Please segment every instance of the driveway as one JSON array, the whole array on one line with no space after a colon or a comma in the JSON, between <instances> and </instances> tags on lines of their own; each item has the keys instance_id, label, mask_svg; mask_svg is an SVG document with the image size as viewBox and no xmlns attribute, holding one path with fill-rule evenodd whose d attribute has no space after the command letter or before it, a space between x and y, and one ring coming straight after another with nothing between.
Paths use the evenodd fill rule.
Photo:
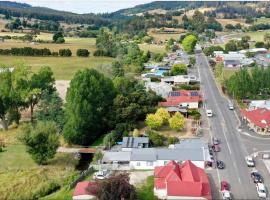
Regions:
<instances>
[{"instance_id":1,"label":"driveway","mask_svg":"<svg viewBox=\"0 0 270 200\"><path fill-rule=\"evenodd\" d=\"M135 185L140 184L145 182L148 176L150 176L154 175L154 171L152 170L150 171L134 171L130 172L130 184Z\"/></svg>"}]
</instances>

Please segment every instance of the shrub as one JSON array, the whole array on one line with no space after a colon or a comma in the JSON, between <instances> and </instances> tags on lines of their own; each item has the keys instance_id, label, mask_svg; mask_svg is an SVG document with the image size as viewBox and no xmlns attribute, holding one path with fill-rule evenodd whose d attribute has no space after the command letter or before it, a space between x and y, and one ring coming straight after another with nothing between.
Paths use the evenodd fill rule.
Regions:
<instances>
[{"instance_id":1,"label":"shrub","mask_svg":"<svg viewBox=\"0 0 270 200\"><path fill-rule=\"evenodd\" d=\"M71 57L72 55L72 53L70 49L60 49L59 51L59 55L62 57Z\"/></svg>"},{"instance_id":2,"label":"shrub","mask_svg":"<svg viewBox=\"0 0 270 200\"><path fill-rule=\"evenodd\" d=\"M154 147L163 146L165 141L166 141L166 138L163 136L154 131L150 131L152 130L148 131L147 130L147 134L151 143Z\"/></svg>"},{"instance_id":3,"label":"shrub","mask_svg":"<svg viewBox=\"0 0 270 200\"><path fill-rule=\"evenodd\" d=\"M108 56L108 53L106 51L99 49L95 51L93 55L96 56Z\"/></svg>"},{"instance_id":4,"label":"shrub","mask_svg":"<svg viewBox=\"0 0 270 200\"><path fill-rule=\"evenodd\" d=\"M59 53L57 52L52 52L52 56L56 56L55 57L59 56Z\"/></svg>"},{"instance_id":5,"label":"shrub","mask_svg":"<svg viewBox=\"0 0 270 200\"><path fill-rule=\"evenodd\" d=\"M63 37L59 37L56 41L57 44L60 44L65 43L65 39Z\"/></svg>"},{"instance_id":6,"label":"shrub","mask_svg":"<svg viewBox=\"0 0 270 200\"><path fill-rule=\"evenodd\" d=\"M168 144L175 144L179 142L179 139L176 137L169 137L168 140Z\"/></svg>"},{"instance_id":7,"label":"shrub","mask_svg":"<svg viewBox=\"0 0 270 200\"><path fill-rule=\"evenodd\" d=\"M88 57L90 53L87 49L78 49L77 52L77 56L82 57Z\"/></svg>"}]
</instances>

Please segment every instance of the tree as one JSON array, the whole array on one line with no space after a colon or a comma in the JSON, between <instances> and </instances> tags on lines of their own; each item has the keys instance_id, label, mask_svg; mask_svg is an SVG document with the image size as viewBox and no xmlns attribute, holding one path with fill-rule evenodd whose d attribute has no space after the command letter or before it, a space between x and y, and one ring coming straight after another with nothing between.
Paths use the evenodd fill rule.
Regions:
<instances>
[{"instance_id":1,"label":"tree","mask_svg":"<svg viewBox=\"0 0 270 200\"><path fill-rule=\"evenodd\" d=\"M265 33L264 37L264 41L267 43L269 43L270 41L270 32L266 33Z\"/></svg>"},{"instance_id":2,"label":"tree","mask_svg":"<svg viewBox=\"0 0 270 200\"><path fill-rule=\"evenodd\" d=\"M255 43L255 47L258 48L263 48L265 46L264 42L261 42L259 41Z\"/></svg>"},{"instance_id":3,"label":"tree","mask_svg":"<svg viewBox=\"0 0 270 200\"><path fill-rule=\"evenodd\" d=\"M194 56L190 56L192 57L189 57L189 64L190 66L194 66L196 64L196 60Z\"/></svg>"},{"instance_id":4,"label":"tree","mask_svg":"<svg viewBox=\"0 0 270 200\"><path fill-rule=\"evenodd\" d=\"M151 130L146 132L148 136L152 146L156 147L163 146L166 139L165 137L161 135L157 132Z\"/></svg>"},{"instance_id":5,"label":"tree","mask_svg":"<svg viewBox=\"0 0 270 200\"><path fill-rule=\"evenodd\" d=\"M120 77L124 76L124 72L123 65L122 63L118 61L114 61L112 64L112 73L114 77Z\"/></svg>"},{"instance_id":6,"label":"tree","mask_svg":"<svg viewBox=\"0 0 270 200\"><path fill-rule=\"evenodd\" d=\"M117 138L117 135L115 131L113 131L107 134L106 135L103 139L103 145L104 145L106 149L110 149L115 143Z\"/></svg>"},{"instance_id":7,"label":"tree","mask_svg":"<svg viewBox=\"0 0 270 200\"><path fill-rule=\"evenodd\" d=\"M181 63L177 64L174 64L171 70L171 75L175 76L178 75L182 75L187 74L187 66L185 64Z\"/></svg>"},{"instance_id":8,"label":"tree","mask_svg":"<svg viewBox=\"0 0 270 200\"><path fill-rule=\"evenodd\" d=\"M65 42L63 33L62 32L58 32L54 34L53 37L53 41L56 43L64 43Z\"/></svg>"},{"instance_id":9,"label":"tree","mask_svg":"<svg viewBox=\"0 0 270 200\"><path fill-rule=\"evenodd\" d=\"M145 121L146 125L148 126L152 129L157 129L161 127L163 123L163 121L162 117L155 114L148 114Z\"/></svg>"},{"instance_id":10,"label":"tree","mask_svg":"<svg viewBox=\"0 0 270 200\"><path fill-rule=\"evenodd\" d=\"M235 41L234 40L230 40L229 42L225 44L225 51L228 51L226 52L231 51L237 51L237 45Z\"/></svg>"},{"instance_id":11,"label":"tree","mask_svg":"<svg viewBox=\"0 0 270 200\"><path fill-rule=\"evenodd\" d=\"M197 42L197 37L193 35L189 35L187 36L183 39L182 44L183 47L186 52L191 54L192 53L194 52L194 49Z\"/></svg>"},{"instance_id":12,"label":"tree","mask_svg":"<svg viewBox=\"0 0 270 200\"><path fill-rule=\"evenodd\" d=\"M184 127L185 123L185 119L183 115L181 113L177 112L176 112L173 117L169 119L169 124L171 129L178 131L182 129Z\"/></svg>"},{"instance_id":13,"label":"tree","mask_svg":"<svg viewBox=\"0 0 270 200\"><path fill-rule=\"evenodd\" d=\"M137 198L136 190L134 186L129 183L129 174L125 173L119 173L121 174L111 176L111 177L106 180L101 182L98 184L97 193L97 198L100 200L114 200L118 199L118 200L122 199L129 200L136 200Z\"/></svg>"},{"instance_id":14,"label":"tree","mask_svg":"<svg viewBox=\"0 0 270 200\"><path fill-rule=\"evenodd\" d=\"M42 164L46 164L48 160L53 158L56 153L56 151L59 146L59 138L57 134L57 129L54 123L52 122L38 122L35 126L27 125L23 127L23 133L22 131L23 136L20 138L22 142L26 145L27 151L31 156L36 163L42 165Z\"/></svg>"},{"instance_id":15,"label":"tree","mask_svg":"<svg viewBox=\"0 0 270 200\"><path fill-rule=\"evenodd\" d=\"M167 109L163 108L159 108L156 112L156 116L157 114L162 120L162 124L164 124L168 123L168 121L170 117L170 115Z\"/></svg>"},{"instance_id":16,"label":"tree","mask_svg":"<svg viewBox=\"0 0 270 200\"><path fill-rule=\"evenodd\" d=\"M34 108L38 103L43 93L48 92L48 95L57 90L54 88L55 80L53 76L53 73L50 67L42 67L38 72L33 74L29 82L29 89L27 97L27 102L30 107L31 121L32 122L34 121L33 116Z\"/></svg>"},{"instance_id":17,"label":"tree","mask_svg":"<svg viewBox=\"0 0 270 200\"><path fill-rule=\"evenodd\" d=\"M193 15L192 18L192 25L193 29L199 33L205 32L204 31L206 26L205 21L205 19L203 13L199 12L201 11L196 10Z\"/></svg>"},{"instance_id":18,"label":"tree","mask_svg":"<svg viewBox=\"0 0 270 200\"><path fill-rule=\"evenodd\" d=\"M64 124L64 117L63 102L56 91L55 91L51 93L47 90L41 95L40 100L37 106L37 110L35 116L36 117L38 121L51 121L55 122L57 127L60 133L62 131Z\"/></svg>"},{"instance_id":19,"label":"tree","mask_svg":"<svg viewBox=\"0 0 270 200\"><path fill-rule=\"evenodd\" d=\"M78 49L76 53L78 55L76 56L83 57L88 57L90 53L87 49Z\"/></svg>"},{"instance_id":20,"label":"tree","mask_svg":"<svg viewBox=\"0 0 270 200\"><path fill-rule=\"evenodd\" d=\"M212 46L204 48L203 52L208 56L213 56L214 51L224 51L224 49L220 46Z\"/></svg>"},{"instance_id":21,"label":"tree","mask_svg":"<svg viewBox=\"0 0 270 200\"><path fill-rule=\"evenodd\" d=\"M71 57L72 55L72 53L70 49L59 49L59 55L63 57Z\"/></svg>"},{"instance_id":22,"label":"tree","mask_svg":"<svg viewBox=\"0 0 270 200\"><path fill-rule=\"evenodd\" d=\"M111 80L93 69L86 69L77 72L74 77L71 81L70 86L68 90L66 99L67 103L66 104L65 116L66 122L64 128L64 137L67 142L77 144L87 145L94 141L98 137L108 128L108 121L109 115L112 110L113 100L116 94L115 89Z\"/></svg>"},{"instance_id":23,"label":"tree","mask_svg":"<svg viewBox=\"0 0 270 200\"><path fill-rule=\"evenodd\" d=\"M97 151L96 153L95 151L92 161L93 163L100 164L100 162L102 159L104 155L101 151Z\"/></svg>"}]
</instances>

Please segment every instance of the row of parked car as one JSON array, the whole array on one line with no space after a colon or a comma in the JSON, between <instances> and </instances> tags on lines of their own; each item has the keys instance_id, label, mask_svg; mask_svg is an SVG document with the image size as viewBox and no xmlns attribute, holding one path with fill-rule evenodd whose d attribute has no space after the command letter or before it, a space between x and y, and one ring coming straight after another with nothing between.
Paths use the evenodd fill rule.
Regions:
<instances>
[{"instance_id":1,"label":"row of parked car","mask_svg":"<svg viewBox=\"0 0 270 200\"><path fill-rule=\"evenodd\" d=\"M265 186L263 182L263 177L258 171L254 169L251 173L251 177L253 181L256 185L257 193L260 198L265 198L267 197L266 190ZM253 158L251 157L253 156L247 156L245 159L246 163L248 167L255 167L255 162Z\"/></svg>"}]
</instances>

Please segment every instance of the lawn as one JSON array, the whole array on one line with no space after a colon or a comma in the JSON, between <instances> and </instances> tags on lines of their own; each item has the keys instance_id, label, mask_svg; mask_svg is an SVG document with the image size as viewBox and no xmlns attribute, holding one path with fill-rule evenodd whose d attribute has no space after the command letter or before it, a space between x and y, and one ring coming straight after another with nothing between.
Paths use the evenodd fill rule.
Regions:
<instances>
[{"instance_id":1,"label":"lawn","mask_svg":"<svg viewBox=\"0 0 270 200\"><path fill-rule=\"evenodd\" d=\"M61 187L70 183L71 179L79 173L75 170L75 166L78 161L74 159L74 155L70 154L57 153L54 159L49 161L48 165L43 166L39 166L32 160L30 155L26 152L26 148L17 138L20 133L20 129L12 128L6 132L0 131L0 137L6 140L6 148L4 148L4 152L0 152L0 189L1 199L13 200L14 199L37 199L41 197L45 196L53 192Z\"/></svg>"},{"instance_id":2,"label":"lawn","mask_svg":"<svg viewBox=\"0 0 270 200\"><path fill-rule=\"evenodd\" d=\"M149 44L139 44L140 49L144 51L149 51L155 53L164 53L166 52L165 45Z\"/></svg>"},{"instance_id":3,"label":"lawn","mask_svg":"<svg viewBox=\"0 0 270 200\"><path fill-rule=\"evenodd\" d=\"M95 57L91 56L87 58L75 57L33 57L13 56L0 56L0 64L9 65L11 66L14 65L21 63L29 64L34 72L38 71L41 67L46 66L52 67L51 68L54 73L56 80L68 80L72 79L73 76L78 70L86 68L94 68L98 70L106 75L110 75L111 71L110 70L110 64L113 60L112 58L104 57Z\"/></svg>"},{"instance_id":4,"label":"lawn","mask_svg":"<svg viewBox=\"0 0 270 200\"><path fill-rule=\"evenodd\" d=\"M140 200L157 200L158 198L154 196L154 190L153 192L154 184L154 177L152 176L148 176L150 177L147 177L146 183L145 183L139 187L137 188L138 198Z\"/></svg>"}]
</instances>

